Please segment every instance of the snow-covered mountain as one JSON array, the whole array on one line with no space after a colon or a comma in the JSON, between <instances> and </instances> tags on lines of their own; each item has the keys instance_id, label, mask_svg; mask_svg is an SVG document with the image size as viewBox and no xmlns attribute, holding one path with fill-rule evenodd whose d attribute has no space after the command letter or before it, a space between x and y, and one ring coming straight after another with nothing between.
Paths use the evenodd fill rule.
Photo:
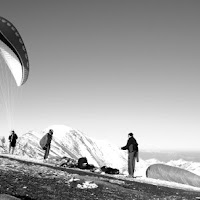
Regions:
<instances>
[{"instance_id":1,"label":"snow-covered mountain","mask_svg":"<svg viewBox=\"0 0 200 200\"><path fill-rule=\"evenodd\" d=\"M43 135L50 129L54 130L53 138L51 146L50 156L57 156L61 157L65 156L77 159L81 157L87 157L88 163L93 164L98 167L107 166L120 169L121 172L127 168L127 152L120 150L120 148L105 141L100 141L94 140L88 137L80 131L63 125L54 125L47 128L41 133L35 132L36 131L31 131L23 135L19 138L18 143L16 148L16 152L18 155L22 155L34 158L42 158L44 153L44 152L39 145L39 142Z\"/></svg>"}]
</instances>

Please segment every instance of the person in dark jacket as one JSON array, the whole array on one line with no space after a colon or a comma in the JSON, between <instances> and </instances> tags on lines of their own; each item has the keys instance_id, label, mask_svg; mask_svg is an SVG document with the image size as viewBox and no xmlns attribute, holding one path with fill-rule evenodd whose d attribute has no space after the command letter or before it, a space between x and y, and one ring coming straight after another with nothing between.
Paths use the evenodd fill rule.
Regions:
<instances>
[{"instance_id":1,"label":"person in dark jacket","mask_svg":"<svg viewBox=\"0 0 200 200\"><path fill-rule=\"evenodd\" d=\"M8 139L9 139L10 144L9 145L9 154L11 150L12 148L12 154L13 154L15 149L17 138L18 140L18 137L14 130L12 130L10 135Z\"/></svg>"},{"instance_id":2,"label":"person in dark jacket","mask_svg":"<svg viewBox=\"0 0 200 200\"><path fill-rule=\"evenodd\" d=\"M51 128L47 134L47 142L44 149L45 149L44 160L45 163L47 158L48 158L51 145L52 138L53 132L53 131Z\"/></svg>"},{"instance_id":3,"label":"person in dark jacket","mask_svg":"<svg viewBox=\"0 0 200 200\"><path fill-rule=\"evenodd\" d=\"M128 150L128 172L130 177L134 177L135 165L135 161L137 157L137 162L139 161L138 156L138 144L136 140L133 136L133 133L129 133L128 136L129 138L127 142L126 146L120 148L123 150Z\"/></svg>"}]
</instances>

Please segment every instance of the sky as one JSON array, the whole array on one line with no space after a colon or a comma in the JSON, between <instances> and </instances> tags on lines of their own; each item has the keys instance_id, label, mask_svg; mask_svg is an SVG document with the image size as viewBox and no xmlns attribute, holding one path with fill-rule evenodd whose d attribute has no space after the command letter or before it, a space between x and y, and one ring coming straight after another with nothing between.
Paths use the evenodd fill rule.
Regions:
<instances>
[{"instance_id":1,"label":"sky","mask_svg":"<svg viewBox=\"0 0 200 200\"><path fill-rule=\"evenodd\" d=\"M55 1L51 0L35 1L20 0L16 1L8 0L0 0L0 10L1 16L11 21L18 30L25 44L28 54L30 65L30 72L28 80L20 89L20 97L14 100L19 102L15 108L15 131L20 135L30 130L41 131L50 125L61 124L80 130L88 136L97 139L109 141L117 145L122 146L126 145L128 132L133 132L139 144L139 149L199 150L200 116L200 66L200 1L196 0L139 0L103 0L99 1L95 0L59 0ZM3 106L0 106L0 134L7 137L9 133Z\"/></svg>"}]
</instances>

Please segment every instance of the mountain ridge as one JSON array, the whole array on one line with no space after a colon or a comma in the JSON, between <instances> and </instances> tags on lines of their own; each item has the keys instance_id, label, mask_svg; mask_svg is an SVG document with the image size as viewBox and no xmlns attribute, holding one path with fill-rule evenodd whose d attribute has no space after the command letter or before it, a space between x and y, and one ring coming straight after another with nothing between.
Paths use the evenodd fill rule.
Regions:
<instances>
[{"instance_id":1,"label":"mountain ridge","mask_svg":"<svg viewBox=\"0 0 200 200\"><path fill-rule=\"evenodd\" d=\"M63 125L54 125L45 129L40 133L33 131L26 133L19 137L16 149L16 154L21 155L25 155L36 158L40 158L43 156L44 152L39 145L39 141L42 137L49 129L53 129L54 131L53 137L51 145L50 156L57 156L62 157L66 156L75 159L82 157L86 157L89 163L94 165L98 167L104 166L108 166L118 168L123 171L126 166L127 155L126 152L122 151L116 146L104 141L105 142L94 140L90 138L80 131Z\"/></svg>"}]
</instances>

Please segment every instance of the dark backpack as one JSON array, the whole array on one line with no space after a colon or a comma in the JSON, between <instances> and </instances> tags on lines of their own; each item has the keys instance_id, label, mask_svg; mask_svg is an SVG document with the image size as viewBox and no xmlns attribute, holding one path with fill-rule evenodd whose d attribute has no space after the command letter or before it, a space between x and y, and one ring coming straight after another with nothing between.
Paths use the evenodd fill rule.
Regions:
<instances>
[{"instance_id":1,"label":"dark backpack","mask_svg":"<svg viewBox=\"0 0 200 200\"><path fill-rule=\"evenodd\" d=\"M78 168L83 169L85 169L88 164L87 158L86 157L82 157L78 159Z\"/></svg>"}]
</instances>

